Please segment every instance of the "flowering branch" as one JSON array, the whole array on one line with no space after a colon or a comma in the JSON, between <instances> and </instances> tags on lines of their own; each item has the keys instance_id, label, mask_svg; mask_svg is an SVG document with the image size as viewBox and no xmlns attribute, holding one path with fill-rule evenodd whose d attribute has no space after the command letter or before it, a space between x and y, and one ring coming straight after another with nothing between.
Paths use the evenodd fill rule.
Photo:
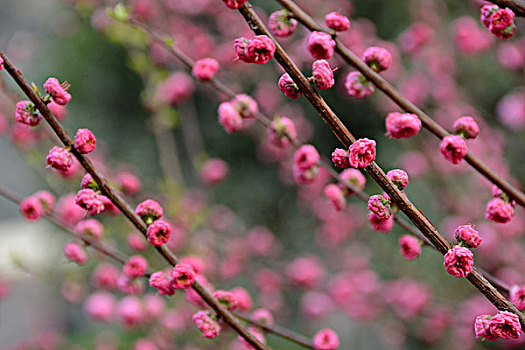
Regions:
<instances>
[{"instance_id":1,"label":"flowering branch","mask_svg":"<svg viewBox=\"0 0 525 350\"><path fill-rule=\"evenodd\" d=\"M313 343L311 342L309 338L280 326L272 325L263 322L257 321L245 314L234 312L235 316L244 321L260 328L268 332L307 348L314 349ZM85 237L76 235L74 231L69 228L55 219L50 215L44 215L43 218L67 233L83 241L87 245L92 247L107 257L116 261L124 265L129 258L117 252L116 252L102 244ZM16 194L1 186L0 187L0 196L5 198L18 205L22 202L22 198ZM149 279L151 273L147 273L142 277Z\"/></svg>"},{"instance_id":2,"label":"flowering branch","mask_svg":"<svg viewBox=\"0 0 525 350\"><path fill-rule=\"evenodd\" d=\"M423 126L438 138L442 139L450 134L427 114L412 103L407 99L387 81L360 59L348 48L336 38L332 38L336 41L335 51L349 64L358 70L379 89L385 93L388 97L404 110L417 115L421 121ZM479 158L469 151L463 159L469 164L478 172L507 194L523 207L525 207L525 194L507 181L487 165ZM301 23L311 31L327 32L292 0L276 0L292 14L295 19Z\"/></svg>"},{"instance_id":3,"label":"flowering branch","mask_svg":"<svg viewBox=\"0 0 525 350\"><path fill-rule=\"evenodd\" d=\"M375 162L371 162L365 169L369 174L408 217L433 245L444 255L453 247L439 232L423 213L417 209L411 201L395 185ZM278 43L273 40L276 47L275 57L278 62L290 76L293 81L332 130L345 147L349 147L356 140L307 79ZM483 293L490 302L500 310L509 311L517 315L522 326L525 327L525 316L496 289L475 267L466 277L478 290ZM250 4L246 3L238 9L255 34L273 37L264 24L253 10Z\"/></svg>"},{"instance_id":4,"label":"flowering branch","mask_svg":"<svg viewBox=\"0 0 525 350\"><path fill-rule=\"evenodd\" d=\"M21 73L0 50L0 57L4 62L4 68L17 84L28 98L31 100L47 122L64 145L71 148L71 152L87 172L91 175L93 179L99 186L101 190L143 235L146 236L147 226L115 189L106 181L96 169L90 159L76 150L73 140L61 125L48 108L45 102L44 103L23 77ZM253 335L217 300L212 295L203 285L196 281L191 287L195 290L204 301L230 326L251 345L260 350L265 350L269 348L262 343ZM164 245L154 247L170 265L175 266L179 261L177 257Z\"/></svg>"}]
</instances>

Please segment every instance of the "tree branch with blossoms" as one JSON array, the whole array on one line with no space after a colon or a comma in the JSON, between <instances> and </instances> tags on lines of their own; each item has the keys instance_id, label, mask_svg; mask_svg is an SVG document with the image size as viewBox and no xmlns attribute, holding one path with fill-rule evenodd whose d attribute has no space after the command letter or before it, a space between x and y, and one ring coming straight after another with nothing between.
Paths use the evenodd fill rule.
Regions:
<instances>
[{"instance_id":1,"label":"tree branch with blossoms","mask_svg":"<svg viewBox=\"0 0 525 350\"><path fill-rule=\"evenodd\" d=\"M47 107L45 103L25 80L20 72L0 50L0 57L3 61L4 68L40 112L64 145L69 148L71 152L100 188L103 194L107 196L113 203L144 236L147 236L147 232L148 228L145 222L133 211L129 205L114 188L109 185L108 183L96 169L90 159L78 151L73 140L65 130ZM191 286L208 305L227 323L242 337L251 345L257 349L264 350L269 348L263 344L238 321L230 312L227 308L216 299L212 295L204 286L196 280ZM175 266L179 263L178 258L164 245L154 247L170 265Z\"/></svg>"},{"instance_id":2,"label":"tree branch with blossoms","mask_svg":"<svg viewBox=\"0 0 525 350\"><path fill-rule=\"evenodd\" d=\"M525 327L525 316L510 302L491 285L473 265L472 254L468 249L460 250L462 255L458 255L458 246L452 248L451 244L444 238L430 221L410 201L386 175L382 169L374 162L376 152L371 152L369 157L359 163L387 194L390 198L409 218L419 229L445 257L445 264L452 262L456 259L470 261L466 266L466 270L456 275L460 277L465 277L495 306L500 310L510 311L518 318L521 325ZM354 144L361 148L363 146L367 148L373 147L375 151L375 141L373 145L363 139L358 140L353 136L339 119L282 48L277 41L273 40L275 48L275 57L278 62L309 101L325 122L329 125L333 132L345 147L349 147ZM271 34L249 4L245 3L237 8L255 34L272 38ZM455 255L455 259L446 261Z\"/></svg>"},{"instance_id":3,"label":"tree branch with blossoms","mask_svg":"<svg viewBox=\"0 0 525 350\"><path fill-rule=\"evenodd\" d=\"M335 46L335 52L340 55L343 60L356 69L369 81L406 112L415 114L420 119L423 126L438 138L443 139L451 135L447 131L427 114L407 99L387 81L360 59L346 46L334 36ZM478 157L469 151L464 154L463 159L479 173L501 189L506 193L520 205L525 208L525 194L507 181ZM312 32L329 33L292 0L277 0L283 7L289 11L293 18L302 24Z\"/></svg>"}]
</instances>

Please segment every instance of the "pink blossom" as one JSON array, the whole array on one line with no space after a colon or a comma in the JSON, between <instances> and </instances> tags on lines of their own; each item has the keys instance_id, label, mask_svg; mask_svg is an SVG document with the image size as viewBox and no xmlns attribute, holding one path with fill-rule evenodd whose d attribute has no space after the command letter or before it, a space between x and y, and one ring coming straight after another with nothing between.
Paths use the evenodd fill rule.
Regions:
<instances>
[{"instance_id":1,"label":"pink blossom","mask_svg":"<svg viewBox=\"0 0 525 350\"><path fill-rule=\"evenodd\" d=\"M248 42L246 49L246 54L253 63L262 64L266 64L269 60L273 58L276 48L275 44L272 39L265 35L258 35L251 38Z\"/></svg>"},{"instance_id":2,"label":"pink blossom","mask_svg":"<svg viewBox=\"0 0 525 350\"><path fill-rule=\"evenodd\" d=\"M139 255L136 255L129 258L126 262L123 267L123 272L127 277L134 278L144 276L148 267L147 260L143 257Z\"/></svg>"},{"instance_id":3,"label":"pink blossom","mask_svg":"<svg viewBox=\"0 0 525 350\"><path fill-rule=\"evenodd\" d=\"M157 350L158 348L155 341L142 338L144 339L138 339L135 343L133 347L133 350Z\"/></svg>"},{"instance_id":4,"label":"pink blossom","mask_svg":"<svg viewBox=\"0 0 525 350\"><path fill-rule=\"evenodd\" d=\"M457 119L454 123L453 127L454 133L458 134L462 136L467 139L473 139L477 137L480 131L479 126L473 118L469 116L465 116Z\"/></svg>"},{"instance_id":5,"label":"pink blossom","mask_svg":"<svg viewBox=\"0 0 525 350\"><path fill-rule=\"evenodd\" d=\"M305 256L296 259L291 262L286 269L286 273L288 277L294 285L305 288L315 288L321 284L324 278L325 271L319 259L314 256Z\"/></svg>"},{"instance_id":6,"label":"pink blossom","mask_svg":"<svg viewBox=\"0 0 525 350\"><path fill-rule=\"evenodd\" d=\"M171 296L175 293L175 289L173 286L173 280L169 274L163 271L159 271L151 274L149 281L150 286L156 288L160 295L167 295Z\"/></svg>"},{"instance_id":7,"label":"pink blossom","mask_svg":"<svg viewBox=\"0 0 525 350\"><path fill-rule=\"evenodd\" d=\"M469 249L456 245L445 254L444 259L444 265L448 273L453 276L465 278L472 270L474 262L472 253Z\"/></svg>"},{"instance_id":8,"label":"pink blossom","mask_svg":"<svg viewBox=\"0 0 525 350\"><path fill-rule=\"evenodd\" d=\"M4 60L0 57L0 71L4 68L3 63L4 65Z\"/></svg>"},{"instance_id":9,"label":"pink blossom","mask_svg":"<svg viewBox=\"0 0 525 350\"><path fill-rule=\"evenodd\" d=\"M226 5L228 7L231 9L237 9L241 7L247 0L223 0L223 1Z\"/></svg>"},{"instance_id":10,"label":"pink blossom","mask_svg":"<svg viewBox=\"0 0 525 350\"><path fill-rule=\"evenodd\" d=\"M136 232L133 232L128 235L127 242L130 248L135 251L142 251L147 250L148 246L147 241L142 235Z\"/></svg>"},{"instance_id":11,"label":"pink blossom","mask_svg":"<svg viewBox=\"0 0 525 350\"><path fill-rule=\"evenodd\" d=\"M55 212L57 219L62 223L71 226L75 225L79 221L84 217L85 213L83 209L76 205L75 200L75 194L71 193L63 196L59 200Z\"/></svg>"},{"instance_id":12,"label":"pink blossom","mask_svg":"<svg viewBox=\"0 0 525 350\"><path fill-rule=\"evenodd\" d=\"M81 189L77 194L75 198L75 203L80 207L88 211L90 215L96 215L104 210L104 205L100 195L95 192L94 190L90 189Z\"/></svg>"},{"instance_id":13,"label":"pink blossom","mask_svg":"<svg viewBox=\"0 0 525 350\"><path fill-rule=\"evenodd\" d=\"M67 91L69 85L65 82L62 84L59 83L58 79L51 77L44 84L44 88L47 94L49 94L54 102L60 105L65 105L71 100L71 95Z\"/></svg>"},{"instance_id":14,"label":"pink blossom","mask_svg":"<svg viewBox=\"0 0 525 350\"><path fill-rule=\"evenodd\" d=\"M312 69L313 73L312 74L314 78L317 87L322 90L326 90L331 88L335 84L334 75L332 70L327 60L318 60L314 61Z\"/></svg>"},{"instance_id":15,"label":"pink blossom","mask_svg":"<svg viewBox=\"0 0 525 350\"><path fill-rule=\"evenodd\" d=\"M525 286L521 286L513 285L510 289L510 301L515 305L517 309L521 310L525 310Z\"/></svg>"},{"instance_id":16,"label":"pink blossom","mask_svg":"<svg viewBox=\"0 0 525 350\"><path fill-rule=\"evenodd\" d=\"M201 179L206 185L211 186L216 185L220 183L225 179L228 174L229 170L228 164L224 160L217 158L211 158L205 162L202 166L200 173Z\"/></svg>"},{"instance_id":17,"label":"pink blossom","mask_svg":"<svg viewBox=\"0 0 525 350\"><path fill-rule=\"evenodd\" d=\"M481 9L481 20L485 27L489 28L490 26L492 14L496 12L499 8L497 5L484 5Z\"/></svg>"},{"instance_id":18,"label":"pink blossom","mask_svg":"<svg viewBox=\"0 0 525 350\"><path fill-rule=\"evenodd\" d=\"M51 214L53 211L55 204L55 196L51 193L48 191L43 190L35 193L33 196L34 197L39 200L39 201L42 205L46 214Z\"/></svg>"},{"instance_id":19,"label":"pink blossom","mask_svg":"<svg viewBox=\"0 0 525 350\"><path fill-rule=\"evenodd\" d=\"M86 300L84 304L84 309L87 315L92 319L101 322L109 322L113 317L116 307L114 298L111 294L106 292L100 291L89 296Z\"/></svg>"},{"instance_id":20,"label":"pink blossom","mask_svg":"<svg viewBox=\"0 0 525 350\"><path fill-rule=\"evenodd\" d=\"M481 315L476 317L474 328L475 332L477 338L482 338L490 341L494 341L498 339L499 337L491 333L490 327L489 324L491 318L493 318L489 315Z\"/></svg>"},{"instance_id":21,"label":"pink blossom","mask_svg":"<svg viewBox=\"0 0 525 350\"><path fill-rule=\"evenodd\" d=\"M234 294L230 291L220 290L215 290L217 291L213 292L213 297L226 308L230 311L234 311L237 307L237 301Z\"/></svg>"},{"instance_id":22,"label":"pink blossom","mask_svg":"<svg viewBox=\"0 0 525 350\"><path fill-rule=\"evenodd\" d=\"M297 164L293 164L293 174L296 181L300 184L310 184L314 182L317 178L319 174L319 167L317 166L304 170L300 168L299 168Z\"/></svg>"},{"instance_id":23,"label":"pink blossom","mask_svg":"<svg viewBox=\"0 0 525 350\"><path fill-rule=\"evenodd\" d=\"M349 162L352 167L357 168L361 168L369 166L376 158L376 141L364 138L355 141L349 148Z\"/></svg>"},{"instance_id":24,"label":"pink blossom","mask_svg":"<svg viewBox=\"0 0 525 350\"><path fill-rule=\"evenodd\" d=\"M62 121L66 119L68 112L65 106L60 105L52 101L47 105L48 108L57 119Z\"/></svg>"},{"instance_id":25,"label":"pink blossom","mask_svg":"<svg viewBox=\"0 0 525 350\"><path fill-rule=\"evenodd\" d=\"M499 9L493 13L490 17L490 23L488 29L495 35L499 38L505 40L511 38L515 34L517 29L514 23L513 23L515 15L513 11L508 8L503 9Z\"/></svg>"},{"instance_id":26,"label":"pink blossom","mask_svg":"<svg viewBox=\"0 0 525 350\"><path fill-rule=\"evenodd\" d=\"M440 145L440 150L442 155L449 161L454 164L459 164L466 155L468 150L467 145L465 141L461 136L455 135L450 135L444 137Z\"/></svg>"},{"instance_id":27,"label":"pink blossom","mask_svg":"<svg viewBox=\"0 0 525 350\"><path fill-rule=\"evenodd\" d=\"M99 188L98 184L95 181L92 177L92 175L88 173L83 178L81 182L81 189L89 189L98 190Z\"/></svg>"},{"instance_id":28,"label":"pink blossom","mask_svg":"<svg viewBox=\"0 0 525 350\"><path fill-rule=\"evenodd\" d=\"M512 220L515 214L513 206L509 203L505 202L502 198L494 198L487 204L486 211L486 219L491 220L498 223L506 223Z\"/></svg>"},{"instance_id":29,"label":"pink blossom","mask_svg":"<svg viewBox=\"0 0 525 350\"><path fill-rule=\"evenodd\" d=\"M270 311L268 309L260 308L253 311L252 316L253 319L259 322L265 323L270 325L274 324L274 318Z\"/></svg>"},{"instance_id":30,"label":"pink blossom","mask_svg":"<svg viewBox=\"0 0 525 350\"><path fill-rule=\"evenodd\" d=\"M391 66L392 62L392 57L389 51L383 48L379 47L368 47L363 54L362 60L372 69L377 72L385 71Z\"/></svg>"},{"instance_id":31,"label":"pink blossom","mask_svg":"<svg viewBox=\"0 0 525 350\"><path fill-rule=\"evenodd\" d=\"M245 94L237 94L230 102L242 118L247 119L254 118L257 114L259 112L259 108L257 102L251 97Z\"/></svg>"},{"instance_id":32,"label":"pink blossom","mask_svg":"<svg viewBox=\"0 0 525 350\"><path fill-rule=\"evenodd\" d=\"M291 78L288 73L284 73L280 78L278 82L278 86L285 96L291 99L295 100L299 98L303 93Z\"/></svg>"},{"instance_id":33,"label":"pink blossom","mask_svg":"<svg viewBox=\"0 0 525 350\"><path fill-rule=\"evenodd\" d=\"M138 204L135 210L136 214L147 224L151 224L152 223L163 216L163 210L160 204L154 200L148 199Z\"/></svg>"},{"instance_id":34,"label":"pink blossom","mask_svg":"<svg viewBox=\"0 0 525 350\"><path fill-rule=\"evenodd\" d=\"M290 36L294 32L296 28L298 23L295 19L291 17L289 12L284 10L280 10L274 12L270 14L268 24L269 29L274 36L281 37L285 37Z\"/></svg>"},{"instance_id":35,"label":"pink blossom","mask_svg":"<svg viewBox=\"0 0 525 350\"><path fill-rule=\"evenodd\" d=\"M77 235L82 238L87 238L92 240L96 242L99 241L102 237L103 232L103 228L102 224L98 221L94 219L87 219L77 223L74 230Z\"/></svg>"},{"instance_id":36,"label":"pink blossom","mask_svg":"<svg viewBox=\"0 0 525 350\"><path fill-rule=\"evenodd\" d=\"M190 287L195 282L196 274L192 267L186 264L177 264L173 269L172 273L173 287L177 289L185 289Z\"/></svg>"},{"instance_id":37,"label":"pink blossom","mask_svg":"<svg viewBox=\"0 0 525 350\"><path fill-rule=\"evenodd\" d=\"M373 84L366 79L360 72L352 72L347 75L345 81L345 87L348 94L353 97L358 98L365 98L373 93L375 89Z\"/></svg>"},{"instance_id":38,"label":"pink blossom","mask_svg":"<svg viewBox=\"0 0 525 350\"><path fill-rule=\"evenodd\" d=\"M252 301L250 295L247 290L241 287L237 287L231 290L233 294L238 309L243 312L248 312L252 307Z\"/></svg>"},{"instance_id":39,"label":"pink blossom","mask_svg":"<svg viewBox=\"0 0 525 350\"><path fill-rule=\"evenodd\" d=\"M390 206L390 202L388 198L386 198L382 195L372 195L368 201L368 209L373 213L377 215L380 219L387 220L392 214L392 210Z\"/></svg>"},{"instance_id":40,"label":"pink blossom","mask_svg":"<svg viewBox=\"0 0 525 350\"><path fill-rule=\"evenodd\" d=\"M192 69L192 73L195 78L204 81L208 81L212 79L216 74L219 68L219 64L218 61L212 58L204 58L196 61Z\"/></svg>"},{"instance_id":41,"label":"pink blossom","mask_svg":"<svg viewBox=\"0 0 525 350\"><path fill-rule=\"evenodd\" d=\"M319 153L315 147L311 145L302 145L294 154L294 164L301 170L306 170L310 169L315 166L316 166L320 159Z\"/></svg>"},{"instance_id":42,"label":"pink blossom","mask_svg":"<svg viewBox=\"0 0 525 350\"><path fill-rule=\"evenodd\" d=\"M221 328L219 324L214 316L210 315L210 313L206 311L200 311L193 315L192 320L193 322L198 328L202 333L204 337L209 338L214 338L218 336L220 332Z\"/></svg>"},{"instance_id":43,"label":"pink blossom","mask_svg":"<svg viewBox=\"0 0 525 350\"><path fill-rule=\"evenodd\" d=\"M64 253L67 259L78 264L79 265L84 265L86 262L88 257L85 251L82 246L75 242L68 242L64 247Z\"/></svg>"},{"instance_id":44,"label":"pink blossom","mask_svg":"<svg viewBox=\"0 0 525 350\"><path fill-rule=\"evenodd\" d=\"M155 246L160 246L167 243L170 238L172 230L170 224L160 218L147 227L147 240Z\"/></svg>"},{"instance_id":45,"label":"pink blossom","mask_svg":"<svg viewBox=\"0 0 525 350\"><path fill-rule=\"evenodd\" d=\"M479 234L478 231L474 230L473 225L463 225L457 227L455 231L455 237L458 242L463 242L467 248L476 248L482 243L482 239Z\"/></svg>"},{"instance_id":46,"label":"pink blossom","mask_svg":"<svg viewBox=\"0 0 525 350\"><path fill-rule=\"evenodd\" d=\"M336 211L340 211L345 209L346 207L346 203L345 198L343 192L340 188L340 187L335 184L328 184L324 189L324 195L330 200L334 207Z\"/></svg>"},{"instance_id":47,"label":"pink blossom","mask_svg":"<svg viewBox=\"0 0 525 350\"><path fill-rule=\"evenodd\" d=\"M16 104L16 109L15 118L17 122L31 126L35 126L38 125L43 117L36 108L32 102L28 101L21 101Z\"/></svg>"},{"instance_id":48,"label":"pink blossom","mask_svg":"<svg viewBox=\"0 0 525 350\"><path fill-rule=\"evenodd\" d=\"M393 112L389 113L385 121L386 129L391 138L398 139L411 137L415 135L420 131L422 124L419 118L414 114Z\"/></svg>"},{"instance_id":49,"label":"pink blossom","mask_svg":"<svg viewBox=\"0 0 525 350\"><path fill-rule=\"evenodd\" d=\"M130 277L124 274L121 274L118 279L117 282L118 289L123 293L128 294L132 294L137 295L142 293L144 289L144 280L138 278Z\"/></svg>"},{"instance_id":50,"label":"pink blossom","mask_svg":"<svg viewBox=\"0 0 525 350\"><path fill-rule=\"evenodd\" d=\"M344 190L346 195L350 196L354 194L354 192L348 188L345 184L349 184L356 188L357 190L362 191L366 184L366 179L360 171L356 169L346 169L341 172L339 177L340 179L340 187Z\"/></svg>"},{"instance_id":51,"label":"pink blossom","mask_svg":"<svg viewBox=\"0 0 525 350\"><path fill-rule=\"evenodd\" d=\"M247 55L247 48L249 40L250 39L248 39L244 37L240 37L234 40L234 49L238 59L246 63L253 63L252 58Z\"/></svg>"},{"instance_id":52,"label":"pink blossom","mask_svg":"<svg viewBox=\"0 0 525 350\"><path fill-rule=\"evenodd\" d=\"M350 167L349 161L348 158L348 151L347 151L343 149L337 148L332 152L331 156L333 163L338 167L345 169Z\"/></svg>"},{"instance_id":53,"label":"pink blossom","mask_svg":"<svg viewBox=\"0 0 525 350\"><path fill-rule=\"evenodd\" d=\"M95 150L96 146L96 139L94 135L90 130L86 129L78 129L75 138L75 144L74 146L80 154L87 154Z\"/></svg>"},{"instance_id":54,"label":"pink blossom","mask_svg":"<svg viewBox=\"0 0 525 350\"><path fill-rule=\"evenodd\" d=\"M46 158L47 164L56 169L60 171L67 171L71 167L72 163L72 156L70 152L66 148L62 148L55 145L49 152Z\"/></svg>"},{"instance_id":55,"label":"pink blossom","mask_svg":"<svg viewBox=\"0 0 525 350\"><path fill-rule=\"evenodd\" d=\"M401 191L405 189L409 183L408 174L404 171L400 169L396 169L389 171L387 174L387 176Z\"/></svg>"},{"instance_id":56,"label":"pink blossom","mask_svg":"<svg viewBox=\"0 0 525 350\"><path fill-rule=\"evenodd\" d=\"M493 37L487 32L481 29L473 18L468 16L464 16L457 19L454 23L454 38L455 44L461 54L468 55L475 55L488 49L493 43Z\"/></svg>"},{"instance_id":57,"label":"pink blossom","mask_svg":"<svg viewBox=\"0 0 525 350\"><path fill-rule=\"evenodd\" d=\"M510 312L504 311L499 311L496 315L491 318L489 322L490 332L495 336L505 339L518 339L522 330L519 318L516 314Z\"/></svg>"},{"instance_id":58,"label":"pink blossom","mask_svg":"<svg viewBox=\"0 0 525 350\"><path fill-rule=\"evenodd\" d=\"M308 39L307 46L308 50L313 57L317 60L326 59L330 59L333 55L335 46L335 42L329 34L323 32L319 32L314 31L310 35Z\"/></svg>"},{"instance_id":59,"label":"pink blossom","mask_svg":"<svg viewBox=\"0 0 525 350\"><path fill-rule=\"evenodd\" d=\"M339 340L337 334L332 330L327 328L319 331L314 337L314 348L317 350L335 350L339 348Z\"/></svg>"},{"instance_id":60,"label":"pink blossom","mask_svg":"<svg viewBox=\"0 0 525 350\"><path fill-rule=\"evenodd\" d=\"M393 218L395 217L391 216L387 219L383 219L378 216L374 213L373 212L369 212L368 217L368 219L370 223L373 230L378 231L388 232L392 230L394 222Z\"/></svg>"},{"instance_id":61,"label":"pink blossom","mask_svg":"<svg viewBox=\"0 0 525 350\"><path fill-rule=\"evenodd\" d=\"M107 263L99 263L95 269L92 276L92 283L96 289L101 289L114 290L118 288L118 283L117 283L120 273L120 272L114 265Z\"/></svg>"},{"instance_id":62,"label":"pink blossom","mask_svg":"<svg viewBox=\"0 0 525 350\"><path fill-rule=\"evenodd\" d=\"M158 85L156 93L160 100L164 103L173 105L177 105L184 102L191 97L195 89L195 87L192 78L187 74L183 72L175 72L169 76L167 80Z\"/></svg>"},{"instance_id":63,"label":"pink blossom","mask_svg":"<svg viewBox=\"0 0 525 350\"><path fill-rule=\"evenodd\" d=\"M408 260L414 260L420 255L422 250L420 242L417 238L409 235L404 235L400 237L399 242L401 255Z\"/></svg>"},{"instance_id":64,"label":"pink blossom","mask_svg":"<svg viewBox=\"0 0 525 350\"><path fill-rule=\"evenodd\" d=\"M297 133L295 125L292 120L286 117L282 116L276 116L271 124L270 135L272 144L282 148L288 146L292 142L289 140L295 140L297 136Z\"/></svg>"},{"instance_id":65,"label":"pink blossom","mask_svg":"<svg viewBox=\"0 0 525 350\"><path fill-rule=\"evenodd\" d=\"M399 36L399 40L402 50L408 53L414 53L418 51L422 48L427 44L431 42L434 37L435 32L433 28L428 24L423 22L414 23L406 30Z\"/></svg>"},{"instance_id":66,"label":"pink blossom","mask_svg":"<svg viewBox=\"0 0 525 350\"><path fill-rule=\"evenodd\" d=\"M142 304L139 299L135 296L125 296L120 302L118 306L118 316L125 326L131 328L136 326L140 324L144 321L145 316Z\"/></svg>"},{"instance_id":67,"label":"pink blossom","mask_svg":"<svg viewBox=\"0 0 525 350\"><path fill-rule=\"evenodd\" d=\"M44 208L41 202L34 196L31 196L26 198L21 202L19 206L19 210L22 215L26 220L33 221L37 220L44 215Z\"/></svg>"},{"instance_id":68,"label":"pink blossom","mask_svg":"<svg viewBox=\"0 0 525 350\"><path fill-rule=\"evenodd\" d=\"M230 102L224 102L219 105L218 112L218 117L219 123L223 126L226 132L231 133L241 129L243 124L242 118L235 108Z\"/></svg>"},{"instance_id":69,"label":"pink blossom","mask_svg":"<svg viewBox=\"0 0 525 350\"><path fill-rule=\"evenodd\" d=\"M117 175L117 181L118 185L123 192L129 195L134 195L138 193L141 189L142 185L140 179L132 173L128 172L122 172Z\"/></svg>"},{"instance_id":70,"label":"pink blossom","mask_svg":"<svg viewBox=\"0 0 525 350\"><path fill-rule=\"evenodd\" d=\"M350 21L348 17L339 14L339 13L335 12L331 12L325 16L325 20L328 27L331 29L338 31L345 31L349 29L350 27Z\"/></svg>"}]
</instances>

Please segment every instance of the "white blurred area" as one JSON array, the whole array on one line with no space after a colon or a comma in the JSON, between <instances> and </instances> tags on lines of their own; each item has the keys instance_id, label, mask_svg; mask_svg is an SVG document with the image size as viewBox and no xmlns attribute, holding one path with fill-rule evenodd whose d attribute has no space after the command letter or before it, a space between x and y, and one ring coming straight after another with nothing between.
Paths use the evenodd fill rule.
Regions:
<instances>
[{"instance_id":1,"label":"white blurred area","mask_svg":"<svg viewBox=\"0 0 525 350\"><path fill-rule=\"evenodd\" d=\"M0 349L7 349L25 340L33 338L43 331L61 326L49 323L59 321L61 316L57 291L53 286L56 281L56 273L62 269L60 265L67 263L60 249L63 244L65 234L49 224L43 222L29 223L20 218L15 218L0 221L0 276L3 281L7 281L9 286L7 295L5 299L0 300ZM4 205L6 200L0 199Z\"/></svg>"}]
</instances>

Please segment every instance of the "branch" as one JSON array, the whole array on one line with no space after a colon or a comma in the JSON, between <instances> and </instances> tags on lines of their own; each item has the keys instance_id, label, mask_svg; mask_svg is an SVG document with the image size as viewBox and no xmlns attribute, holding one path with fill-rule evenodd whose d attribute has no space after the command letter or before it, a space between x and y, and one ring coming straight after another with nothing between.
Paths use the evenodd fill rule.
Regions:
<instances>
[{"instance_id":1,"label":"branch","mask_svg":"<svg viewBox=\"0 0 525 350\"><path fill-rule=\"evenodd\" d=\"M359 71L380 90L384 93L401 108L407 112L415 114L419 117L424 127L440 139L450 134L445 129L424 112L408 100L386 80L370 68L349 49L336 38L333 38L336 42L335 50L347 63L355 68ZM525 194L512 185L486 164L479 158L469 151L464 159L469 164L478 172L508 195L524 208L525 206ZM295 18L311 31L327 32L317 23L303 10L291 0L277 0L282 6L292 13Z\"/></svg>"},{"instance_id":2,"label":"branch","mask_svg":"<svg viewBox=\"0 0 525 350\"><path fill-rule=\"evenodd\" d=\"M253 10L250 4L246 3L239 10L252 30L259 35L266 35L274 40L276 47L275 58L298 86L309 101L345 147L349 147L355 138L348 130L313 87L284 50L275 40L264 24ZM425 236L442 254L446 254L452 246L437 230L424 214L418 210L405 194L398 189L375 162L364 168L368 173L389 196ZM477 269L473 268L467 279L495 306L500 310L513 312L519 317L521 325L525 328L525 316L494 287L487 280Z\"/></svg>"},{"instance_id":3,"label":"branch","mask_svg":"<svg viewBox=\"0 0 525 350\"><path fill-rule=\"evenodd\" d=\"M51 112L43 101L39 98L35 92L23 77L21 73L0 50L0 56L4 61L4 68L17 84L28 98L32 101L64 145L71 148L72 153L82 166L92 177L99 186L103 194L107 196L139 231L146 237L147 226L115 189L111 187L108 183L95 168L88 157L80 153L73 147L74 143L72 139ZM207 289L197 281L191 286L207 304L229 325L250 344L259 350L268 350L269 348L252 335L221 303L217 301ZM165 245L155 248L171 266L175 266L179 260Z\"/></svg>"}]
</instances>

